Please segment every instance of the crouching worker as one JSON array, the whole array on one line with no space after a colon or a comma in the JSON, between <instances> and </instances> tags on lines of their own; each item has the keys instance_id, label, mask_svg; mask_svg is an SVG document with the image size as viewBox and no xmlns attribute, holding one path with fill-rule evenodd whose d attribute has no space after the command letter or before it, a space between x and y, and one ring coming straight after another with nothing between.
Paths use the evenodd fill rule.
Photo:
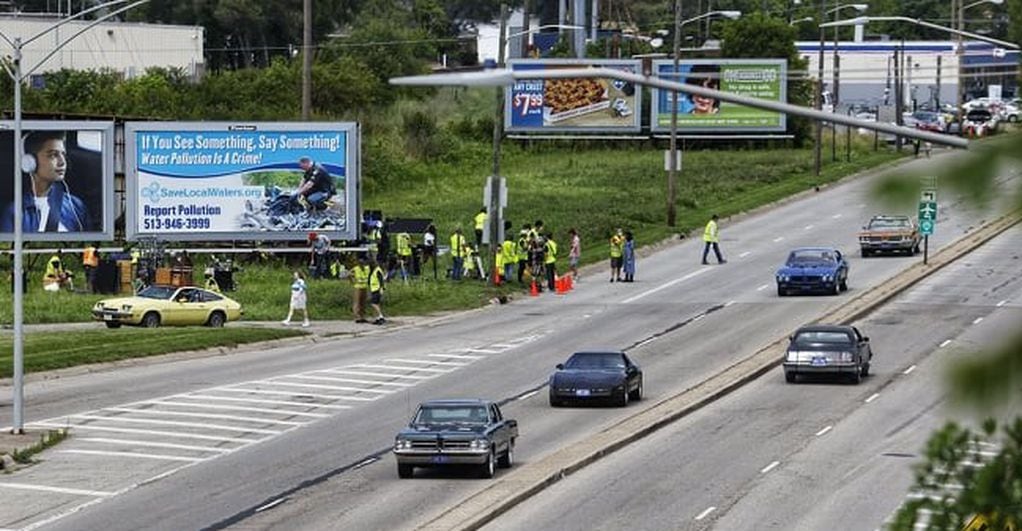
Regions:
<instances>
[{"instance_id":1,"label":"crouching worker","mask_svg":"<svg viewBox=\"0 0 1022 531\"><path fill-rule=\"evenodd\" d=\"M45 291L54 292L58 291L63 288L73 291L73 286L72 273L68 271L63 267L62 260L62 251L58 250L56 254L51 257L47 263L43 281L43 287Z\"/></svg>"}]
</instances>

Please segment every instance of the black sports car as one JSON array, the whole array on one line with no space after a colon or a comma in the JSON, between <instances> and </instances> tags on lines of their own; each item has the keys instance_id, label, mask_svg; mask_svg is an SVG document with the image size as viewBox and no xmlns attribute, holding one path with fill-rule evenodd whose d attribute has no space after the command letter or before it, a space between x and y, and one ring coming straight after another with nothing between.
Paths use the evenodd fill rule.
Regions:
<instances>
[{"instance_id":1,"label":"black sports car","mask_svg":"<svg viewBox=\"0 0 1022 531\"><path fill-rule=\"evenodd\" d=\"M643 391L643 377L641 369L621 351L597 351L593 352L576 352L565 363L557 365L557 371L550 377L549 386L550 406L557 407L569 401L604 400L611 399L619 406L625 407L630 400L641 400Z\"/></svg>"}]
</instances>

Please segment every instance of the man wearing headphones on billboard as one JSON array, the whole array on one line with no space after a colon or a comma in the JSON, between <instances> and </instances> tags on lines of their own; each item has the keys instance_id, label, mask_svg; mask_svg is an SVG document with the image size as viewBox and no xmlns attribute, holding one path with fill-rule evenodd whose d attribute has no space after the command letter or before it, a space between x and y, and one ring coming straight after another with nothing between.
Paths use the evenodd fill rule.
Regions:
<instances>
[{"instance_id":1,"label":"man wearing headphones on billboard","mask_svg":"<svg viewBox=\"0 0 1022 531\"><path fill-rule=\"evenodd\" d=\"M68 166L64 131L36 131L26 135L24 141L25 152L21 161L21 169L29 178L24 191L23 232L81 232L90 230L91 226L88 213L83 201L71 193L65 180ZM14 229L14 213L13 202L4 210L1 230L11 233Z\"/></svg>"}]
</instances>

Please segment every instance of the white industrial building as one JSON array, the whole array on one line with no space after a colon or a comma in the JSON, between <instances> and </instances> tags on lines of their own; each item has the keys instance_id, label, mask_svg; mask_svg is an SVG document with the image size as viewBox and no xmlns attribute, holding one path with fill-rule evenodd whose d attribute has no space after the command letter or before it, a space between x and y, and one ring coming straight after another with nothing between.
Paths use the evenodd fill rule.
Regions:
<instances>
[{"instance_id":1,"label":"white industrial building","mask_svg":"<svg viewBox=\"0 0 1022 531\"><path fill-rule=\"evenodd\" d=\"M123 73L128 78L143 74L150 67L177 68L194 77L202 76L204 68L204 29L199 26L185 26L124 22L103 22L85 31L52 55L33 73L38 74L66 69L83 70L98 70L107 69ZM0 31L12 41L16 38L27 39L53 26L63 19L51 14L21 13L0 13ZM92 21L75 21L66 23L23 48L23 66L30 67L38 64L60 44L88 26ZM4 54L11 54L9 49Z\"/></svg>"},{"instance_id":2,"label":"white industrial building","mask_svg":"<svg viewBox=\"0 0 1022 531\"><path fill-rule=\"evenodd\" d=\"M952 41L890 41L838 42L836 48L839 59L837 91L834 90L834 41L824 43L824 86L826 91L837 94L838 107L853 104L864 104L872 106L885 103L894 104L896 91L895 51L904 53L903 92L906 108L912 108L913 102L919 105L926 103L953 103L957 95L959 58L962 58L966 99L987 96L991 87L1000 87L1004 97L1016 95L1020 53L1016 50L1005 50L983 41L964 41L964 55L960 56L956 53L957 42ZM820 43L816 41L796 42L800 55L809 61L808 74L815 78L818 73Z\"/></svg>"}]
</instances>

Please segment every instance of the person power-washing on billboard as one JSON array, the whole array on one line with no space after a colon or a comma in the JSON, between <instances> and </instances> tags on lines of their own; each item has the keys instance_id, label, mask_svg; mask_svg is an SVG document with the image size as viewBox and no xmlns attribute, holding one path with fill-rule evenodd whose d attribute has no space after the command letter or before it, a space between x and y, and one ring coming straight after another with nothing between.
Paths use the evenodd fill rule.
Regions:
<instances>
[{"instance_id":1,"label":"person power-washing on billboard","mask_svg":"<svg viewBox=\"0 0 1022 531\"><path fill-rule=\"evenodd\" d=\"M297 198L304 198L308 211L321 211L326 209L328 200L336 194L336 187L334 179L323 166L316 164L310 157L304 156L299 159L299 166L304 172L303 181L292 197Z\"/></svg>"},{"instance_id":2,"label":"person power-washing on billboard","mask_svg":"<svg viewBox=\"0 0 1022 531\"><path fill-rule=\"evenodd\" d=\"M21 162L21 170L27 177L24 193L23 228L24 232L81 232L91 230L91 220L84 202L71 192L65 180L69 167L65 143L66 135L64 131L34 131L24 137L24 152ZM0 230L11 233L14 229L14 206L12 201L4 210L0 223Z\"/></svg>"}]
</instances>

